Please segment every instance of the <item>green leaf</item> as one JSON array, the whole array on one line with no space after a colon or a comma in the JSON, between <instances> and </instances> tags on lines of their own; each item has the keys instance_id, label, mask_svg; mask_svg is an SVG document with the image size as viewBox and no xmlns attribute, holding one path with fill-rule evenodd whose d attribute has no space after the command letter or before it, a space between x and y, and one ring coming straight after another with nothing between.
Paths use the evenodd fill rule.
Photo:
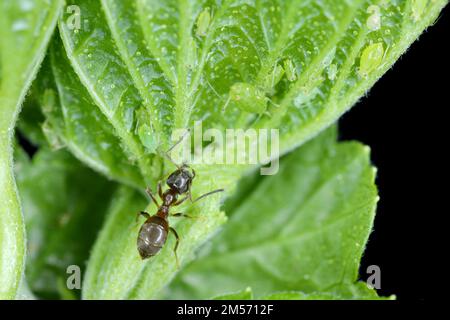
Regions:
<instances>
[{"instance_id":1,"label":"green leaf","mask_svg":"<svg viewBox=\"0 0 450 320\"><path fill-rule=\"evenodd\" d=\"M263 297L260 298L263 300L336 300L343 299L339 296L327 293L316 293L306 294L302 292L278 292L280 293L275 293L267 295Z\"/></svg>"},{"instance_id":2,"label":"green leaf","mask_svg":"<svg viewBox=\"0 0 450 320\"><path fill-rule=\"evenodd\" d=\"M279 292L269 294L262 297L260 299L269 300L391 300L395 299L395 296L383 297L379 297L376 292L368 287L366 283L361 282L357 282L341 287L340 293L320 292L306 293L297 291L293 291Z\"/></svg>"},{"instance_id":3,"label":"green leaf","mask_svg":"<svg viewBox=\"0 0 450 320\"><path fill-rule=\"evenodd\" d=\"M252 192L236 207L223 231L201 250L196 260L182 270L165 294L165 298L188 299L207 298L225 292L239 291L243 286L250 286L258 298L275 291L301 291L305 293L323 293L340 295L349 290L348 286L357 280L359 262L372 227L378 195L374 183L375 171L370 165L369 148L353 142L336 143L334 130L323 134L297 151L282 159L280 171L277 175L265 178L253 188Z\"/></svg>"},{"instance_id":4,"label":"green leaf","mask_svg":"<svg viewBox=\"0 0 450 320\"><path fill-rule=\"evenodd\" d=\"M68 276L66 270L71 265L78 265L84 274L86 267L85 263L89 256L90 249L101 226L113 192L116 186L84 166L65 151L52 152L44 148L34 155L32 160L27 159L25 154L17 158L16 165L16 173L18 188L20 192L27 230L28 246L28 254L26 270L27 281L30 289L40 297L45 298L57 298L59 294L59 281L65 284Z\"/></svg>"},{"instance_id":5,"label":"green leaf","mask_svg":"<svg viewBox=\"0 0 450 320\"><path fill-rule=\"evenodd\" d=\"M334 293L323 292L311 293L306 293L298 291L284 291L272 293L256 298L260 300L335 300L366 299L371 300L380 299L373 290L368 289L366 284L360 283L349 285L348 292L358 291L358 295L346 293L345 295L338 295ZM254 300L252 289L250 288L245 289L245 290L218 296L213 299L217 300Z\"/></svg>"},{"instance_id":6,"label":"green leaf","mask_svg":"<svg viewBox=\"0 0 450 320\"><path fill-rule=\"evenodd\" d=\"M13 1L1 0L0 5L0 190L2 190L0 197L0 218L2 222L0 226L0 284L0 298L14 298L20 282L23 271L25 248L24 230L21 211L16 189L13 173L12 142L15 123L21 104L33 78L43 58L48 41L54 29L62 1L46 1L42 0L26 1Z\"/></svg>"},{"instance_id":7,"label":"green leaf","mask_svg":"<svg viewBox=\"0 0 450 320\"><path fill-rule=\"evenodd\" d=\"M252 300L253 298L253 293L251 289L252 288L248 288L242 291L231 293L220 295L219 296L212 298L215 300Z\"/></svg>"}]
</instances>

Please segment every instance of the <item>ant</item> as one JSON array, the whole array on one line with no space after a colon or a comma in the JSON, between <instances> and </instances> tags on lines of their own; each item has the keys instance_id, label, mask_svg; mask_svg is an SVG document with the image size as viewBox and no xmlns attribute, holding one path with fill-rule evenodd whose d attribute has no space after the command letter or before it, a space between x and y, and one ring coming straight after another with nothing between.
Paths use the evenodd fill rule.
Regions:
<instances>
[{"instance_id":1,"label":"ant","mask_svg":"<svg viewBox=\"0 0 450 320\"><path fill-rule=\"evenodd\" d=\"M177 167L177 170L170 174L166 181L166 185L170 188L163 192L160 180L156 189L159 196L163 204L159 204L155 196L151 190L147 187L146 191L158 208L156 214L152 215L146 212L142 211L138 214L144 216L146 220L141 227L138 234L137 243L137 248L140 255L143 260L151 257L157 254L163 247L166 242L169 231L173 233L176 239L176 243L174 249L177 267L179 267L177 252L180 239L175 229L169 225L168 216L194 218L190 216L182 213L170 214L170 208L181 204L188 199L193 203L199 200L215 193L225 191L221 188L204 194L192 201L191 188L192 182L196 175L195 170L185 164L179 166L170 158L168 154L184 137L180 140L165 153L166 157ZM177 197L185 195L180 199Z\"/></svg>"}]
</instances>

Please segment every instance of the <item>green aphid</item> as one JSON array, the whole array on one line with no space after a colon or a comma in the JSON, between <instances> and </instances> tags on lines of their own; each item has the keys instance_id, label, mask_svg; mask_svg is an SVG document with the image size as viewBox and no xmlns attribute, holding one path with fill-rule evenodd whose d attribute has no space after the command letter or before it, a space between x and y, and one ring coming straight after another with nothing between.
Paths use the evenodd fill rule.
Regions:
<instances>
[{"instance_id":1,"label":"green aphid","mask_svg":"<svg viewBox=\"0 0 450 320\"><path fill-rule=\"evenodd\" d=\"M265 113L269 99L265 95L264 91L248 83L236 83L231 86L229 93L229 102L231 102L243 111L260 114Z\"/></svg>"},{"instance_id":2,"label":"green aphid","mask_svg":"<svg viewBox=\"0 0 450 320\"><path fill-rule=\"evenodd\" d=\"M138 136L140 141L144 147L147 153L156 153L156 150L160 143L158 134L150 124L150 118L149 114L144 110L146 109L141 108L136 111L136 116L137 120L135 132Z\"/></svg>"},{"instance_id":3,"label":"green aphid","mask_svg":"<svg viewBox=\"0 0 450 320\"><path fill-rule=\"evenodd\" d=\"M328 79L332 81L335 79L338 71L336 64L331 64L328 68L327 73Z\"/></svg>"},{"instance_id":4,"label":"green aphid","mask_svg":"<svg viewBox=\"0 0 450 320\"><path fill-rule=\"evenodd\" d=\"M368 46L364 49L360 58L360 64L358 72L361 77L366 77L380 66L383 60L384 54L384 48L382 43L375 43Z\"/></svg>"},{"instance_id":5,"label":"green aphid","mask_svg":"<svg viewBox=\"0 0 450 320\"><path fill-rule=\"evenodd\" d=\"M65 145L56 131L50 123L49 120L45 120L41 127L43 133L52 150L58 150L64 147Z\"/></svg>"},{"instance_id":6,"label":"green aphid","mask_svg":"<svg viewBox=\"0 0 450 320\"><path fill-rule=\"evenodd\" d=\"M291 60L290 59L286 59L284 62L284 70L286 74L287 80L291 82L295 81L297 79L297 75L295 66Z\"/></svg>"},{"instance_id":7,"label":"green aphid","mask_svg":"<svg viewBox=\"0 0 450 320\"><path fill-rule=\"evenodd\" d=\"M209 8L205 8L200 14L197 19L196 24L196 35L201 37L205 36L210 24L211 18L210 12Z\"/></svg>"},{"instance_id":8,"label":"green aphid","mask_svg":"<svg viewBox=\"0 0 450 320\"><path fill-rule=\"evenodd\" d=\"M278 64L276 64L272 71L266 76L263 82L265 91L271 94L274 92L274 88L281 80L285 72L282 66Z\"/></svg>"},{"instance_id":9,"label":"green aphid","mask_svg":"<svg viewBox=\"0 0 450 320\"><path fill-rule=\"evenodd\" d=\"M145 148L148 153L156 153L156 150L159 144L158 140L156 139L156 135L154 131L149 125L145 124L144 125L138 127L138 135L140 140L142 144Z\"/></svg>"},{"instance_id":10,"label":"green aphid","mask_svg":"<svg viewBox=\"0 0 450 320\"><path fill-rule=\"evenodd\" d=\"M56 94L54 90L50 89L45 89L41 99L41 103L44 113L51 113L55 107L56 105Z\"/></svg>"}]
</instances>

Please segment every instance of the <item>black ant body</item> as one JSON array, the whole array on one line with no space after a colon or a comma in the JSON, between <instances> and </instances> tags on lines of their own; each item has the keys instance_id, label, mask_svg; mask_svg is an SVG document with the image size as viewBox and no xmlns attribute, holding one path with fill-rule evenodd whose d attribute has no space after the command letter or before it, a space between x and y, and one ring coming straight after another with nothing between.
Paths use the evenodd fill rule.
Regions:
<instances>
[{"instance_id":1,"label":"black ant body","mask_svg":"<svg viewBox=\"0 0 450 320\"><path fill-rule=\"evenodd\" d=\"M169 226L168 216L177 217L191 217L182 213L170 214L170 208L181 204L188 199L190 199L193 203L205 197L218 192L225 191L220 189L207 193L192 201L191 193L191 188L192 182L195 177L195 171L184 163L182 166L177 166L177 170L170 174L166 181L166 183L169 189L163 192L161 185L161 180L158 184L158 194L162 202L161 206L158 202L155 196L150 189L145 190L158 207L157 213L154 215L141 211L140 214L146 217L146 220L139 230L137 241L137 248L142 259L147 259L157 254L162 248L166 242L169 231L173 233L176 239L174 250L177 265L178 267L178 260L176 251L179 244L179 237L175 229ZM177 197L185 195L180 199Z\"/></svg>"}]
</instances>

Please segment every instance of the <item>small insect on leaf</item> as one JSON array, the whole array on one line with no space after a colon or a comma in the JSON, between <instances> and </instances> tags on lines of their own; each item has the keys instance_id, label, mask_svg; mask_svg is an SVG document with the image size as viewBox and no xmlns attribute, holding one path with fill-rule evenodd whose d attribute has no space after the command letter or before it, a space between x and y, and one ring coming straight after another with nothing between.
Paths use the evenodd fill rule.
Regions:
<instances>
[{"instance_id":1,"label":"small insect on leaf","mask_svg":"<svg viewBox=\"0 0 450 320\"><path fill-rule=\"evenodd\" d=\"M368 46L363 50L360 60L360 64L358 72L361 77L366 77L372 72L378 68L382 62L384 54L384 48L382 43L376 43Z\"/></svg>"},{"instance_id":2,"label":"small insect on leaf","mask_svg":"<svg viewBox=\"0 0 450 320\"><path fill-rule=\"evenodd\" d=\"M156 150L160 143L160 139L159 136L151 124L151 117L145 109L141 108L135 112L135 120L133 116L130 116L130 126L131 128L135 122L135 134L137 134L142 145L144 146L146 153L156 153Z\"/></svg>"},{"instance_id":3,"label":"small insect on leaf","mask_svg":"<svg viewBox=\"0 0 450 320\"><path fill-rule=\"evenodd\" d=\"M328 79L332 81L336 78L337 72L338 70L336 64L331 64L328 68L327 73Z\"/></svg>"},{"instance_id":4,"label":"small insect on leaf","mask_svg":"<svg viewBox=\"0 0 450 320\"><path fill-rule=\"evenodd\" d=\"M61 149L65 146L65 144L61 139L59 135L51 125L48 120L45 120L42 125L41 127L45 138L50 146L51 150L55 151Z\"/></svg>"},{"instance_id":5,"label":"small insect on leaf","mask_svg":"<svg viewBox=\"0 0 450 320\"><path fill-rule=\"evenodd\" d=\"M209 8L205 8L200 14L197 19L196 24L196 35L201 37L205 36L209 26L210 25L211 17Z\"/></svg>"},{"instance_id":6,"label":"small insect on leaf","mask_svg":"<svg viewBox=\"0 0 450 320\"><path fill-rule=\"evenodd\" d=\"M273 94L274 88L281 80L285 72L282 66L278 64L276 64L272 71L273 72L268 73L265 78L264 81L264 87L267 93Z\"/></svg>"},{"instance_id":7,"label":"small insect on leaf","mask_svg":"<svg viewBox=\"0 0 450 320\"><path fill-rule=\"evenodd\" d=\"M295 67L293 63L290 59L286 59L284 62L284 68L288 81L292 82L296 80L297 78L296 68Z\"/></svg>"},{"instance_id":8,"label":"small insect on leaf","mask_svg":"<svg viewBox=\"0 0 450 320\"><path fill-rule=\"evenodd\" d=\"M153 130L149 125L145 124L138 127L138 135L141 142L144 146L147 152L151 153L155 153L158 146L158 142L155 138L154 130Z\"/></svg>"},{"instance_id":9,"label":"small insect on leaf","mask_svg":"<svg viewBox=\"0 0 450 320\"><path fill-rule=\"evenodd\" d=\"M230 89L229 93L229 97L230 101L240 109L247 112L260 114L265 112L267 107L268 99L263 91L252 85L248 83L235 83Z\"/></svg>"},{"instance_id":10,"label":"small insect on leaf","mask_svg":"<svg viewBox=\"0 0 450 320\"><path fill-rule=\"evenodd\" d=\"M376 5L370 5L367 10L367 13L370 14L366 22L366 24L369 29L369 30L374 31L379 30L381 27L381 18L380 7Z\"/></svg>"},{"instance_id":11,"label":"small insect on leaf","mask_svg":"<svg viewBox=\"0 0 450 320\"><path fill-rule=\"evenodd\" d=\"M44 113L51 113L54 108L56 108L57 102L56 104L56 100L57 100L55 91L51 89L45 89L41 99L42 99L42 108Z\"/></svg>"},{"instance_id":12,"label":"small insect on leaf","mask_svg":"<svg viewBox=\"0 0 450 320\"><path fill-rule=\"evenodd\" d=\"M412 3L412 16L414 20L414 21L418 21L420 19L424 12L428 4L428 0L413 0Z\"/></svg>"}]
</instances>

